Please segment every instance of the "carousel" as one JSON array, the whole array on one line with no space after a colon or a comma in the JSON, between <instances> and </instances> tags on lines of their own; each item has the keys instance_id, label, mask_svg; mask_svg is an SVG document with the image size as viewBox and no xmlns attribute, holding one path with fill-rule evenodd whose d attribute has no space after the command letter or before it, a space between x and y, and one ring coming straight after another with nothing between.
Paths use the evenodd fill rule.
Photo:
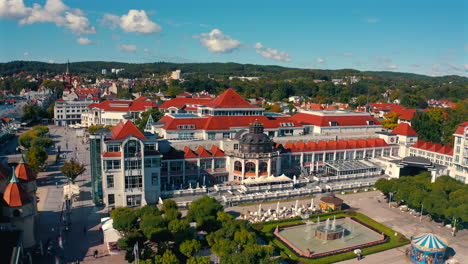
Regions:
<instances>
[{"instance_id":1,"label":"carousel","mask_svg":"<svg viewBox=\"0 0 468 264\"><path fill-rule=\"evenodd\" d=\"M445 257L445 253L447 246L447 241L443 238L432 233L425 233L427 234L422 234L412 237L411 243L411 247L408 251L407 255L411 261L415 263L426 264L440 264L444 263Z\"/></svg>"}]
</instances>

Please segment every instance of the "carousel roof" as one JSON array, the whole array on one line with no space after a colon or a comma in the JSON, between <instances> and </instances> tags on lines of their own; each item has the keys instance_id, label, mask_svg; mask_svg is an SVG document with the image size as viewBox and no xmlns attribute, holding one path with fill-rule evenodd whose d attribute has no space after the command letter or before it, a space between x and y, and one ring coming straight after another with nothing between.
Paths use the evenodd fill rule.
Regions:
<instances>
[{"instance_id":1,"label":"carousel roof","mask_svg":"<svg viewBox=\"0 0 468 264\"><path fill-rule=\"evenodd\" d=\"M415 246L420 249L424 251L429 251L433 252L444 251L447 246L447 242L445 239L438 236L432 233L425 233L427 234L423 234L413 237L412 242L413 246Z\"/></svg>"}]
</instances>

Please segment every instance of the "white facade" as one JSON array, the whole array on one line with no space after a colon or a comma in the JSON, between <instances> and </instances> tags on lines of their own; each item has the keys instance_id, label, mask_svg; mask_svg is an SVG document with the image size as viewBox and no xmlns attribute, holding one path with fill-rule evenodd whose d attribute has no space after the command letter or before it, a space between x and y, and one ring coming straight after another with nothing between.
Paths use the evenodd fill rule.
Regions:
<instances>
[{"instance_id":1,"label":"white facade","mask_svg":"<svg viewBox=\"0 0 468 264\"><path fill-rule=\"evenodd\" d=\"M467 184L468 182L468 124L463 128L459 127L458 133L454 134L455 138L454 143L454 153L451 170L451 174L450 176ZM467 121L461 125L468 123Z\"/></svg>"},{"instance_id":2,"label":"white facade","mask_svg":"<svg viewBox=\"0 0 468 264\"><path fill-rule=\"evenodd\" d=\"M77 124L81 122L82 113L86 113L88 105L92 104L93 102L92 100L76 101L71 101L57 100L54 107L54 121L56 126L66 126L72 124Z\"/></svg>"}]
</instances>

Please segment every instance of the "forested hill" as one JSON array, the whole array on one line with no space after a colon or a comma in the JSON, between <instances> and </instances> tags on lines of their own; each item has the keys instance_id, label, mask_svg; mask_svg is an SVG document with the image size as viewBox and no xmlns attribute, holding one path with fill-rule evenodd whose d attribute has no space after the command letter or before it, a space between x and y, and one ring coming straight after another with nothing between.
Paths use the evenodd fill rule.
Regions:
<instances>
[{"instance_id":1,"label":"forested hill","mask_svg":"<svg viewBox=\"0 0 468 264\"><path fill-rule=\"evenodd\" d=\"M280 80L296 78L305 78L322 79L326 80L334 78L341 78L345 76L369 76L393 79L422 80L437 79L442 82L457 82L466 83L468 79L464 77L457 76L432 77L410 73L388 72L375 72L369 71L365 72L351 69L331 70L317 70L290 68L272 65L261 65L230 63L172 63L166 62L144 63L129 63L115 62L91 61L89 62L74 62L69 64L70 72L75 75L101 74L101 69L107 69L108 74L112 68L118 69L122 68L125 69L120 75L124 77L144 77L153 74L165 74L174 70L180 69L184 75L196 75L209 76L213 78L222 79L231 76L250 76L261 77L273 80ZM66 68L66 63L61 64L30 61L15 61L6 63L0 63L0 76L10 75L22 72L30 74L43 73L63 73Z\"/></svg>"}]
</instances>

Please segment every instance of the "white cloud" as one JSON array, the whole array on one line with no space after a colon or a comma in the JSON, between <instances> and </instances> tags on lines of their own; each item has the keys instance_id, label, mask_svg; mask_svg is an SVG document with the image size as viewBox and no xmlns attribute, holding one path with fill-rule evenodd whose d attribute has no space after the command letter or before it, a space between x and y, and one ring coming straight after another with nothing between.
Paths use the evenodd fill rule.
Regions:
<instances>
[{"instance_id":1,"label":"white cloud","mask_svg":"<svg viewBox=\"0 0 468 264\"><path fill-rule=\"evenodd\" d=\"M283 61L287 62L292 61L289 57L290 56L288 52L284 51L280 51L276 49L268 48L264 48L264 47L261 42L257 42L254 47L255 48L257 53L266 58L275 59L273 60Z\"/></svg>"},{"instance_id":2,"label":"white cloud","mask_svg":"<svg viewBox=\"0 0 468 264\"><path fill-rule=\"evenodd\" d=\"M464 64L464 69L467 70L468 70L468 64Z\"/></svg>"},{"instance_id":3,"label":"white cloud","mask_svg":"<svg viewBox=\"0 0 468 264\"><path fill-rule=\"evenodd\" d=\"M137 10L131 9L128 13L120 17L116 15L110 14L105 14L102 19L101 22L102 25L107 26L112 29L119 27L126 32L129 32L141 34L150 34L160 32L163 28L149 19L145 11L146 10Z\"/></svg>"},{"instance_id":4,"label":"white cloud","mask_svg":"<svg viewBox=\"0 0 468 264\"><path fill-rule=\"evenodd\" d=\"M31 8L26 7L24 4L23 0L0 0L0 18L7 19L14 19L12 20L24 18L29 15L31 11Z\"/></svg>"},{"instance_id":5,"label":"white cloud","mask_svg":"<svg viewBox=\"0 0 468 264\"><path fill-rule=\"evenodd\" d=\"M394 69L398 69L398 66L396 65L389 65L385 67L385 69L389 69L390 70Z\"/></svg>"},{"instance_id":6,"label":"white cloud","mask_svg":"<svg viewBox=\"0 0 468 264\"><path fill-rule=\"evenodd\" d=\"M25 56L25 57L30 55L30 53L29 52L25 52L24 51L23 56Z\"/></svg>"},{"instance_id":7,"label":"white cloud","mask_svg":"<svg viewBox=\"0 0 468 264\"><path fill-rule=\"evenodd\" d=\"M46 62L51 63L55 63L55 60L51 59L50 59Z\"/></svg>"},{"instance_id":8,"label":"white cloud","mask_svg":"<svg viewBox=\"0 0 468 264\"><path fill-rule=\"evenodd\" d=\"M193 38L199 38L202 45L207 48L210 52L215 53L227 53L232 51L238 48L242 43L239 41L234 39L227 35L224 35L222 31L218 29L214 29L209 33L203 33L197 36L193 36Z\"/></svg>"},{"instance_id":9,"label":"white cloud","mask_svg":"<svg viewBox=\"0 0 468 264\"><path fill-rule=\"evenodd\" d=\"M322 58L316 58L315 62L316 61L318 63L324 63L326 60Z\"/></svg>"},{"instance_id":10,"label":"white cloud","mask_svg":"<svg viewBox=\"0 0 468 264\"><path fill-rule=\"evenodd\" d=\"M87 17L84 16L83 12L79 9L74 9L67 6L60 0L47 0L45 4L42 7L40 4L34 3L32 7L25 7L23 0L0 0L0 18L11 19L18 19L20 24L49 23L54 23L60 27L65 27L71 30L73 34L79 35L84 34L95 33L95 28L90 23Z\"/></svg>"},{"instance_id":11,"label":"white cloud","mask_svg":"<svg viewBox=\"0 0 468 264\"><path fill-rule=\"evenodd\" d=\"M122 51L131 52L135 52L137 50L137 46L135 45L117 45L117 48Z\"/></svg>"},{"instance_id":12,"label":"white cloud","mask_svg":"<svg viewBox=\"0 0 468 264\"><path fill-rule=\"evenodd\" d=\"M92 43L92 41L90 39L82 37L81 37L77 39L76 42L81 45L87 45Z\"/></svg>"}]
</instances>

